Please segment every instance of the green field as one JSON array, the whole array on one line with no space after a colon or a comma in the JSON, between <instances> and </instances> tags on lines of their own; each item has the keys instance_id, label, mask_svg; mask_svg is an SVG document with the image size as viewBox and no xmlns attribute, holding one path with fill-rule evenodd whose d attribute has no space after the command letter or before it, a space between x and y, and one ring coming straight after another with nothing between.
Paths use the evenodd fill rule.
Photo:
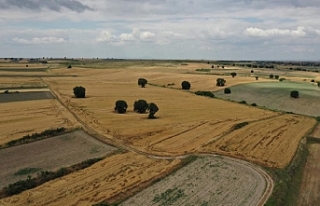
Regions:
<instances>
[{"instance_id":1,"label":"green field","mask_svg":"<svg viewBox=\"0 0 320 206\"><path fill-rule=\"evenodd\" d=\"M249 104L255 103L259 106L263 106L270 109L278 110L313 116L320 116L320 88L308 82L295 82L286 81L282 82L263 82L238 85L230 88L231 90L231 94L224 94L224 88L214 93L217 98L227 99L239 102L241 101L245 101ZM290 91L297 90L299 91L300 98L296 99L290 98Z\"/></svg>"}]
</instances>

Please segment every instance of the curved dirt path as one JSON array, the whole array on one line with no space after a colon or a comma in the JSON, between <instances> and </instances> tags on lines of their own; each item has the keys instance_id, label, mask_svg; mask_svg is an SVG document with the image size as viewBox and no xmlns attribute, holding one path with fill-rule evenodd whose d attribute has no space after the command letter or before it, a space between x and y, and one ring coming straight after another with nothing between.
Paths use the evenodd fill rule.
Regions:
<instances>
[{"instance_id":1,"label":"curved dirt path","mask_svg":"<svg viewBox=\"0 0 320 206\"><path fill-rule=\"evenodd\" d=\"M150 158L159 159L180 159L185 158L191 155L200 156L220 156L227 159L239 164L239 163L249 168L254 172L259 173L264 179L266 183L266 187L264 188L264 192L257 204L257 206L262 206L265 204L272 193L274 187L274 183L270 175L266 172L260 167L251 163L241 160L230 157L219 155L207 153L196 153L184 155L176 156L163 156L150 154L127 145L123 141L119 140L113 139L113 136L104 134L104 135L99 132L96 128L91 127L78 117L78 115L69 108L59 97L59 93L55 93L54 89L51 89L50 85L43 81L48 87L53 95L61 105L65 107L75 118L82 126L85 132L86 132L93 137L102 142L108 144L140 154Z\"/></svg>"}]
</instances>

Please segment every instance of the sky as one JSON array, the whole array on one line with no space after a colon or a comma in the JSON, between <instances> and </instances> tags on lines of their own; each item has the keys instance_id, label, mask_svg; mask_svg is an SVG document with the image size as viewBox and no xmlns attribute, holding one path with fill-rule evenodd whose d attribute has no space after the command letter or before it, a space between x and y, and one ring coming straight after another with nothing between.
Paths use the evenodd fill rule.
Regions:
<instances>
[{"instance_id":1,"label":"sky","mask_svg":"<svg viewBox=\"0 0 320 206\"><path fill-rule=\"evenodd\" d=\"M320 61L320 0L315 0L0 0L0 57L11 57L38 58L47 57L59 58L63 57L74 58L119 58L142 59L194 59L217 60L268 60L291 61Z\"/></svg>"}]
</instances>

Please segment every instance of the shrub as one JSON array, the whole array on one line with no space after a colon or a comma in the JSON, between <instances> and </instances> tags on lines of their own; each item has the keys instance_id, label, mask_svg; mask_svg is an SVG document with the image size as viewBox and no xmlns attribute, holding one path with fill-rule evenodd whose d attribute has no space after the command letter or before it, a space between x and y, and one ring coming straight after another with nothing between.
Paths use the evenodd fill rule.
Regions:
<instances>
[{"instance_id":1,"label":"shrub","mask_svg":"<svg viewBox=\"0 0 320 206\"><path fill-rule=\"evenodd\" d=\"M242 104L247 104L247 102L243 100L238 103Z\"/></svg>"},{"instance_id":2,"label":"shrub","mask_svg":"<svg viewBox=\"0 0 320 206\"><path fill-rule=\"evenodd\" d=\"M67 69L68 67L68 69L72 68L72 65L68 65Z\"/></svg>"},{"instance_id":3,"label":"shrub","mask_svg":"<svg viewBox=\"0 0 320 206\"><path fill-rule=\"evenodd\" d=\"M259 76L255 76L255 79L258 80L259 78Z\"/></svg>"},{"instance_id":4,"label":"shrub","mask_svg":"<svg viewBox=\"0 0 320 206\"><path fill-rule=\"evenodd\" d=\"M28 64L25 66L28 67Z\"/></svg>"},{"instance_id":5,"label":"shrub","mask_svg":"<svg viewBox=\"0 0 320 206\"><path fill-rule=\"evenodd\" d=\"M154 103L150 103L149 106L149 114L148 118L151 119L155 119L155 116L154 116L157 111L159 110L158 106Z\"/></svg>"},{"instance_id":6,"label":"shrub","mask_svg":"<svg viewBox=\"0 0 320 206\"><path fill-rule=\"evenodd\" d=\"M274 76L275 75L271 74L270 73L269 78L273 79L271 78L274 78Z\"/></svg>"},{"instance_id":7,"label":"shrub","mask_svg":"<svg viewBox=\"0 0 320 206\"><path fill-rule=\"evenodd\" d=\"M295 98L299 98L299 92L296 90L294 90L290 92L290 97Z\"/></svg>"},{"instance_id":8,"label":"shrub","mask_svg":"<svg viewBox=\"0 0 320 206\"><path fill-rule=\"evenodd\" d=\"M280 78L279 81L281 81L281 82L287 79L283 78Z\"/></svg>"},{"instance_id":9,"label":"shrub","mask_svg":"<svg viewBox=\"0 0 320 206\"><path fill-rule=\"evenodd\" d=\"M194 93L197 95L204 96L205 96L209 97L214 98L214 94L212 92L208 91L198 91Z\"/></svg>"},{"instance_id":10,"label":"shrub","mask_svg":"<svg viewBox=\"0 0 320 206\"><path fill-rule=\"evenodd\" d=\"M226 80L222 78L219 78L215 81L217 82L216 85L219 86L225 86Z\"/></svg>"},{"instance_id":11,"label":"shrub","mask_svg":"<svg viewBox=\"0 0 320 206\"><path fill-rule=\"evenodd\" d=\"M318 80L317 85L319 88L320 86L320 82Z\"/></svg>"},{"instance_id":12,"label":"shrub","mask_svg":"<svg viewBox=\"0 0 320 206\"><path fill-rule=\"evenodd\" d=\"M256 103L252 103L251 106L255 106L254 107L258 105Z\"/></svg>"},{"instance_id":13,"label":"shrub","mask_svg":"<svg viewBox=\"0 0 320 206\"><path fill-rule=\"evenodd\" d=\"M73 91L76 98L85 98L85 94L86 90L84 87L80 86L77 86L73 88Z\"/></svg>"},{"instance_id":14,"label":"shrub","mask_svg":"<svg viewBox=\"0 0 320 206\"><path fill-rule=\"evenodd\" d=\"M236 72L232 72L231 75L233 78L238 74Z\"/></svg>"},{"instance_id":15,"label":"shrub","mask_svg":"<svg viewBox=\"0 0 320 206\"><path fill-rule=\"evenodd\" d=\"M115 106L114 110L119 111L117 112L121 114L126 113L126 111L128 107L127 103L125 102L127 101L121 100L117 100L115 104Z\"/></svg>"},{"instance_id":16,"label":"shrub","mask_svg":"<svg viewBox=\"0 0 320 206\"><path fill-rule=\"evenodd\" d=\"M275 79L279 79L279 75L275 75L275 77L274 75Z\"/></svg>"},{"instance_id":17,"label":"shrub","mask_svg":"<svg viewBox=\"0 0 320 206\"><path fill-rule=\"evenodd\" d=\"M233 130L236 130L241 128L249 124L248 122L243 122L239 123L233 126Z\"/></svg>"},{"instance_id":18,"label":"shrub","mask_svg":"<svg viewBox=\"0 0 320 206\"><path fill-rule=\"evenodd\" d=\"M315 82L314 78L313 80L312 78L311 82Z\"/></svg>"},{"instance_id":19,"label":"shrub","mask_svg":"<svg viewBox=\"0 0 320 206\"><path fill-rule=\"evenodd\" d=\"M191 85L188 81L184 81L181 83L182 89L187 90L189 90L191 86Z\"/></svg>"},{"instance_id":20,"label":"shrub","mask_svg":"<svg viewBox=\"0 0 320 206\"><path fill-rule=\"evenodd\" d=\"M139 113L145 113L146 111L149 107L148 103L144 100L140 100L142 99L139 100L134 102L134 111L138 112Z\"/></svg>"},{"instance_id":21,"label":"shrub","mask_svg":"<svg viewBox=\"0 0 320 206\"><path fill-rule=\"evenodd\" d=\"M254 70L251 70L251 73L254 73Z\"/></svg>"},{"instance_id":22,"label":"shrub","mask_svg":"<svg viewBox=\"0 0 320 206\"><path fill-rule=\"evenodd\" d=\"M229 88L225 88L224 91L225 94L230 94L231 93L231 89Z\"/></svg>"},{"instance_id":23,"label":"shrub","mask_svg":"<svg viewBox=\"0 0 320 206\"><path fill-rule=\"evenodd\" d=\"M147 80L143 78L139 78L138 81L138 85L142 87L140 88L144 88L148 81Z\"/></svg>"},{"instance_id":24,"label":"shrub","mask_svg":"<svg viewBox=\"0 0 320 206\"><path fill-rule=\"evenodd\" d=\"M212 65L211 68L214 68L214 65Z\"/></svg>"}]
</instances>

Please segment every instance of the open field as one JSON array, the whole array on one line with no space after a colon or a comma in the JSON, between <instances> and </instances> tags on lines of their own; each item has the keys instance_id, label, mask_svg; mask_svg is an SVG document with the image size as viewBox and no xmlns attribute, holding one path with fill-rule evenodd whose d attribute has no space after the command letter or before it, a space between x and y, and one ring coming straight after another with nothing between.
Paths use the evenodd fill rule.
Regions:
<instances>
[{"instance_id":1,"label":"open field","mask_svg":"<svg viewBox=\"0 0 320 206\"><path fill-rule=\"evenodd\" d=\"M301 114L313 116L320 116L320 89L314 83L306 82L293 82L287 81L281 82L270 82L246 84L231 87L231 94L224 94L223 89L214 93L218 98L228 99L236 101L240 101L245 100L248 104L255 103L260 106L264 106L268 108L273 109L281 110ZM290 91L297 90L299 91L299 99L292 99L290 96Z\"/></svg>"},{"instance_id":2,"label":"open field","mask_svg":"<svg viewBox=\"0 0 320 206\"><path fill-rule=\"evenodd\" d=\"M44 184L35 188L9 198L0 199L0 205L7 206L46 205L54 206L69 205L91 205L106 200L110 200L120 198L127 192L128 193L139 190L138 185L144 185L169 172L180 163L180 160L160 160L150 159L144 156L129 152L122 154L118 154L110 156L86 169L76 172Z\"/></svg>"},{"instance_id":3,"label":"open field","mask_svg":"<svg viewBox=\"0 0 320 206\"><path fill-rule=\"evenodd\" d=\"M80 126L80 125L72 115L55 99L49 100L41 100L29 101L17 102L1 103L0 111L1 115L0 124L0 145L4 144L12 140L21 138L25 135L43 131L47 129L54 128L63 127L68 128L72 128Z\"/></svg>"},{"instance_id":4,"label":"open field","mask_svg":"<svg viewBox=\"0 0 320 206\"><path fill-rule=\"evenodd\" d=\"M252 206L258 205L259 201L267 186L266 180L264 178L261 174L247 165L243 165L240 161L235 161L230 159L219 157L207 157L203 158L200 158L169 176L142 191L119 205L124 206L158 205L241 205Z\"/></svg>"},{"instance_id":5,"label":"open field","mask_svg":"<svg viewBox=\"0 0 320 206\"><path fill-rule=\"evenodd\" d=\"M207 146L202 150L205 152L209 152L214 151L223 154L245 159L271 167L278 167L283 168L290 162L296 151L302 137L312 128L316 121L310 118L296 115L291 115L287 114L285 115L281 115L277 117L253 122L241 128L230 133Z\"/></svg>"},{"instance_id":6,"label":"open field","mask_svg":"<svg viewBox=\"0 0 320 206\"><path fill-rule=\"evenodd\" d=\"M311 205L318 205L320 201L320 180L319 175L320 167L319 163L320 151L320 144L316 143L309 145L309 154L304 171L302 182L302 185L300 189L300 195L298 199L298 204L296 204L300 206Z\"/></svg>"},{"instance_id":7,"label":"open field","mask_svg":"<svg viewBox=\"0 0 320 206\"><path fill-rule=\"evenodd\" d=\"M41 88L46 87L46 86L40 78L30 77L29 78L25 77L16 77L12 78L8 77L0 77L0 89L13 89L32 88Z\"/></svg>"},{"instance_id":8,"label":"open field","mask_svg":"<svg viewBox=\"0 0 320 206\"><path fill-rule=\"evenodd\" d=\"M0 103L18 102L21 101L32 101L50 99L54 99L50 91L38 91L36 92L28 92L4 94L0 94Z\"/></svg>"},{"instance_id":9,"label":"open field","mask_svg":"<svg viewBox=\"0 0 320 206\"><path fill-rule=\"evenodd\" d=\"M116 148L109 146L98 141L88 135L79 129L78 131L61 135L54 137L31 143L17 146L0 150L0 165L5 165L5 167L1 167L0 172L0 184L2 188L7 185L22 179L26 179L28 175L33 175L35 174L15 175L17 171L27 168L36 168L45 171L52 171L78 163L88 159L100 157L104 156L111 152L116 150Z\"/></svg>"}]
</instances>

